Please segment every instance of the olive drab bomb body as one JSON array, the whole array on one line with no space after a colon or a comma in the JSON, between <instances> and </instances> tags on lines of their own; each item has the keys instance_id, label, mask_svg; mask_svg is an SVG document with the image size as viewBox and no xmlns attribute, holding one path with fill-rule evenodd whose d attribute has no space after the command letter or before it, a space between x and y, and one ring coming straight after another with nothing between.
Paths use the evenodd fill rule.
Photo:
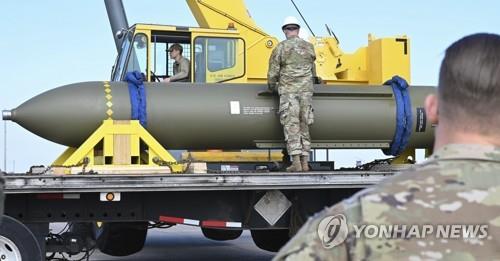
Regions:
<instances>
[{"instance_id":1,"label":"olive drab bomb body","mask_svg":"<svg viewBox=\"0 0 500 261\"><path fill-rule=\"evenodd\" d=\"M166 149L233 149L284 148L282 129L277 113L278 105L278 95L264 92L268 86L261 84L229 84L145 83L147 98L147 129ZM100 125L104 119L131 120L131 106L127 82L83 82L64 86L47 91L27 101L15 109L3 112L4 120L12 120L38 136L66 146L77 147L85 141ZM316 85L313 100L316 120L310 129L314 148L388 148L394 137L396 125L396 102L391 86L368 86L362 87ZM408 89L411 100L413 118L411 135L407 147L412 148L431 148L433 141L433 130L423 111L424 100L427 95L435 92L435 87L413 86Z\"/></svg>"}]
</instances>

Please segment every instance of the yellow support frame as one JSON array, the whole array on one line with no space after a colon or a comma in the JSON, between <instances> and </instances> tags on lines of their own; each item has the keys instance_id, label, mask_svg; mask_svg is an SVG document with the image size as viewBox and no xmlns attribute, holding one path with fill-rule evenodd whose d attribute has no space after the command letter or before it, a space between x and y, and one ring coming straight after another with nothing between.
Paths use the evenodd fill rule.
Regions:
<instances>
[{"instance_id":1,"label":"yellow support frame","mask_svg":"<svg viewBox=\"0 0 500 261\"><path fill-rule=\"evenodd\" d=\"M163 162L176 162L171 166L172 172L179 172L183 171L183 164L177 164L175 158L136 120L124 121L104 120L101 126L78 148L69 148L57 158L53 165L68 167L80 165L87 159L87 169L96 166L118 167L122 169L129 166L132 171L140 171L141 167L150 167L159 166L155 162L157 159ZM140 159L141 155L140 146L141 141L148 146L147 163L141 164ZM96 148L101 141L103 142L102 147L102 155L97 157L94 153ZM136 157L136 163L132 162L132 157ZM107 162L106 158L112 161Z\"/></svg>"},{"instance_id":2,"label":"yellow support frame","mask_svg":"<svg viewBox=\"0 0 500 261\"><path fill-rule=\"evenodd\" d=\"M416 160L416 153L415 148L408 148L405 150L393 160L391 164L393 165L398 164L414 164ZM411 156L412 162L409 161L409 159Z\"/></svg>"}]
</instances>

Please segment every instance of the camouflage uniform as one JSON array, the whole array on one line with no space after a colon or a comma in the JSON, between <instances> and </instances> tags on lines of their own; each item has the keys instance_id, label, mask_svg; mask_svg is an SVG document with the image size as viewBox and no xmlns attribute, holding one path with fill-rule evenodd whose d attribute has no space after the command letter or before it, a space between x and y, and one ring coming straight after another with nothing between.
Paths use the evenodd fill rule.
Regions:
<instances>
[{"instance_id":1,"label":"camouflage uniform","mask_svg":"<svg viewBox=\"0 0 500 261\"><path fill-rule=\"evenodd\" d=\"M437 151L431 158L422 164L391 178L372 188L363 190L349 199L322 211L304 225L298 233L276 256L275 260L500 260L500 147L476 145L450 144ZM436 234L424 238L396 239L375 238L355 237L353 224L436 224L488 224L488 236L483 239L469 239L459 238L451 239L435 238ZM347 239L341 244L329 249L324 248L317 232L318 225L323 217L343 213L347 220L348 230Z\"/></svg>"},{"instance_id":2,"label":"camouflage uniform","mask_svg":"<svg viewBox=\"0 0 500 261\"><path fill-rule=\"evenodd\" d=\"M316 58L313 45L297 37L292 38L282 41L273 51L269 61L268 81L270 88L274 91L277 85L280 98L279 112L280 116L280 121L283 126L285 139L289 155L308 155L310 150L310 140L309 127L314 121L312 102L313 86L314 62Z\"/></svg>"}]
</instances>

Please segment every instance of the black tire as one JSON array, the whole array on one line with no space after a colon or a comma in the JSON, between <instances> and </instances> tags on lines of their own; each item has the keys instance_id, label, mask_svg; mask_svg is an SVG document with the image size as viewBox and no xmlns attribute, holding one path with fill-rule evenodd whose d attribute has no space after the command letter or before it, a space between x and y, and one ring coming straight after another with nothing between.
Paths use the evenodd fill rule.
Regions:
<instances>
[{"instance_id":1,"label":"black tire","mask_svg":"<svg viewBox=\"0 0 500 261\"><path fill-rule=\"evenodd\" d=\"M242 235L243 230L227 230L219 229L205 228L201 228L203 234L206 238L219 241L233 240L236 239Z\"/></svg>"},{"instance_id":2,"label":"black tire","mask_svg":"<svg viewBox=\"0 0 500 261\"><path fill-rule=\"evenodd\" d=\"M144 246L147 234L148 226L148 222L111 222L107 223L103 223L102 226L96 229L97 246L100 251L111 256L125 256L133 254L140 251Z\"/></svg>"},{"instance_id":3,"label":"black tire","mask_svg":"<svg viewBox=\"0 0 500 261\"><path fill-rule=\"evenodd\" d=\"M2 246L12 253L17 248L22 260L39 261L45 260L45 258L42 254L41 249L36 238L32 232L23 224L15 219L4 215L2 221L0 225L0 236L4 237L0 239L5 245ZM7 245L5 239L11 241Z\"/></svg>"},{"instance_id":4,"label":"black tire","mask_svg":"<svg viewBox=\"0 0 500 261\"><path fill-rule=\"evenodd\" d=\"M290 238L288 229L276 229L274 230L268 229L264 230L251 230L251 235L253 240L257 247L264 250L274 252L278 252L280 248L286 244Z\"/></svg>"}]
</instances>

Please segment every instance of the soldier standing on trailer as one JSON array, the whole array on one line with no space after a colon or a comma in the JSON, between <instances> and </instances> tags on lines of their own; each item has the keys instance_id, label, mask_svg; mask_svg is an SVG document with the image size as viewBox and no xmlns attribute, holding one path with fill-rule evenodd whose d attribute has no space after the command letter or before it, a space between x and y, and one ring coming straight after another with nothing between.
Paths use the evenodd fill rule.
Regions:
<instances>
[{"instance_id":1,"label":"soldier standing on trailer","mask_svg":"<svg viewBox=\"0 0 500 261\"><path fill-rule=\"evenodd\" d=\"M313 109L312 105L314 66L314 62L316 58L313 45L299 37L300 26L296 17L286 17L282 26L282 29L287 39L279 43L273 51L269 61L268 82L271 91L278 91L280 98L279 112L280 122L283 126L285 140L287 147L288 154L292 157L292 165L286 169L291 172L309 171L308 163L311 146L311 140L309 132L309 127L314 121Z\"/></svg>"}]
</instances>

